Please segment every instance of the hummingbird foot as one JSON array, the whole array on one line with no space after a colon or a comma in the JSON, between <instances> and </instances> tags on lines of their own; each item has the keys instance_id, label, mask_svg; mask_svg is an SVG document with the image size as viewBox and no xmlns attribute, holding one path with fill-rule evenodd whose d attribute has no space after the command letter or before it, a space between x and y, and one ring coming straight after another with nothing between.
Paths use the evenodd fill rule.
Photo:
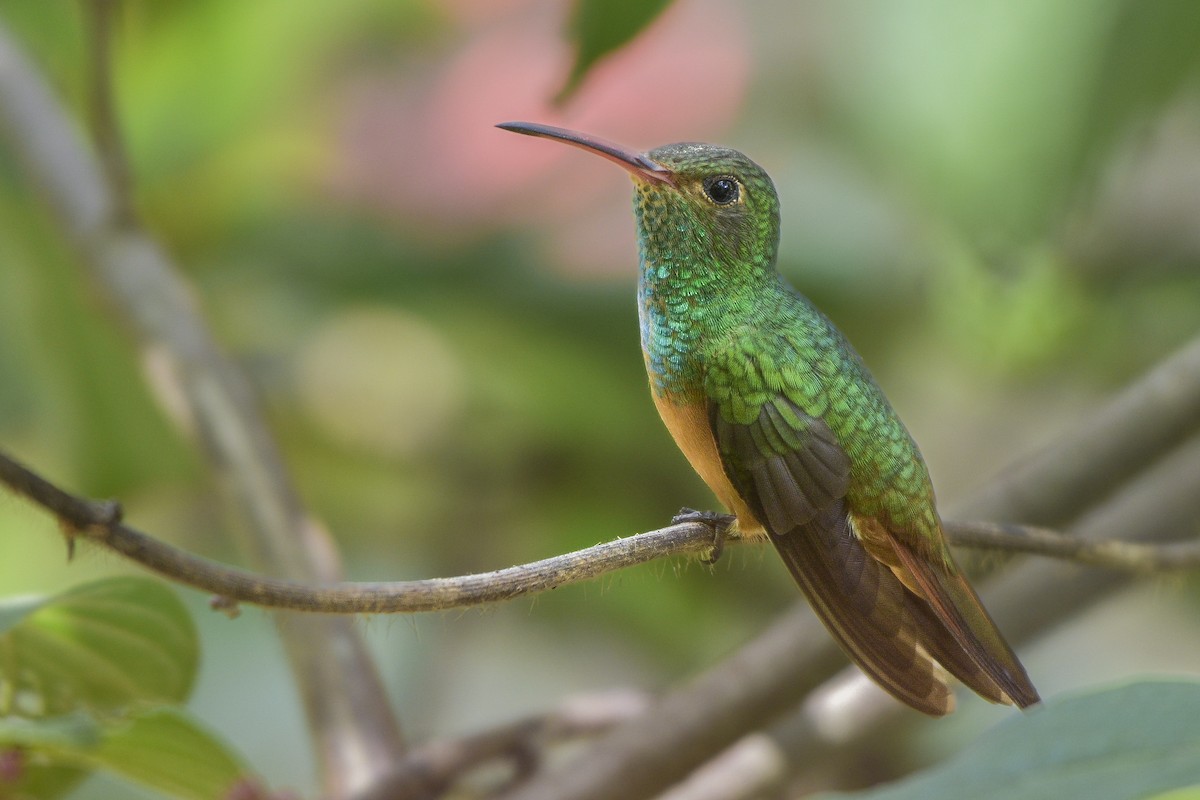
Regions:
<instances>
[{"instance_id":1,"label":"hummingbird foot","mask_svg":"<svg viewBox=\"0 0 1200 800\"><path fill-rule=\"evenodd\" d=\"M711 565L717 562L723 553L727 531L736 521L736 516L712 511L699 511L684 506L671 520L672 524L697 523L707 526L712 531L713 539L712 547L708 554L700 559L702 563Z\"/></svg>"}]
</instances>

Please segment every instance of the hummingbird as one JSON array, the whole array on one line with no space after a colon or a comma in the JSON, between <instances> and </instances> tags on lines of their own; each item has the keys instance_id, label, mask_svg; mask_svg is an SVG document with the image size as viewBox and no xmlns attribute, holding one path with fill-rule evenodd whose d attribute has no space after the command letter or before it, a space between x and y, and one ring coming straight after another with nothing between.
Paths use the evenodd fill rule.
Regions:
<instances>
[{"instance_id":1,"label":"hummingbird","mask_svg":"<svg viewBox=\"0 0 1200 800\"><path fill-rule=\"evenodd\" d=\"M855 350L833 323L779 273L780 204L773 182L765 170L739 151L701 143L674 143L641 154L595 136L541 124L508 121L498 128L573 145L616 163L632 175L640 267L638 294L641 341L653 402L679 449L734 519L698 512L690 517L730 526L743 539L769 539L816 613L851 660L892 696L927 715L942 716L955 707L946 671L988 701L1026 708L1040 699L1025 670L954 561L945 537L928 471L917 446Z\"/></svg>"}]
</instances>

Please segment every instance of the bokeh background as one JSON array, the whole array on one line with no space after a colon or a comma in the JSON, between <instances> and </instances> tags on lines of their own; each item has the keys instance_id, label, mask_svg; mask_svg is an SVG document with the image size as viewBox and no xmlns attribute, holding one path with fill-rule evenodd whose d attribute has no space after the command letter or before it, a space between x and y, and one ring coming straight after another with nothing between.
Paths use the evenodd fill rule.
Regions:
<instances>
[{"instance_id":1,"label":"bokeh background","mask_svg":"<svg viewBox=\"0 0 1200 800\"><path fill-rule=\"evenodd\" d=\"M626 177L577 151L496 131L495 122L522 119L568 125L644 149L677 140L718 141L745 151L773 174L785 209L781 270L832 316L861 351L923 449L942 499L951 502L1060 430L1200 330L1200 10L1190 0L938 0L676 1L631 45L602 61L564 103L553 103L571 68L570 3L545 0L348 0L338 3L183 1L126 4L117 41L117 94L142 215L188 274L215 330L252 376L306 501L336 536L353 579L401 579L461 574L520 563L665 524L680 506L713 507L713 500L674 448L650 404L636 336L636 251ZM408 732L416 739L467 732L550 707L572 693L607 687L661 688L727 655L797 597L782 568L758 549L733 548L715 568L667 561L483 611L362 620ZM152 393L123 326L88 283L10 153L0 149L0 443L80 493L122 498L132 523L193 551L236 563L211 476ZM187 590L202 629L205 664L192 708L241 749L273 785L312 791L311 759L293 687L267 615L249 608L235 623L205 610L206 598ZM1137 672L1196 671L1200 661L1193 591L1177 581L1149 583L1032 648L1027 662L1046 695ZM14 499L0 497L0 593L47 592L131 567L85 546L69 566L50 520ZM64 0L0 0L0 13L81 117L87 77L79 6ZM941 748L1003 713L970 704L913 747ZM80 796L105 797L112 785L93 780Z\"/></svg>"}]
</instances>

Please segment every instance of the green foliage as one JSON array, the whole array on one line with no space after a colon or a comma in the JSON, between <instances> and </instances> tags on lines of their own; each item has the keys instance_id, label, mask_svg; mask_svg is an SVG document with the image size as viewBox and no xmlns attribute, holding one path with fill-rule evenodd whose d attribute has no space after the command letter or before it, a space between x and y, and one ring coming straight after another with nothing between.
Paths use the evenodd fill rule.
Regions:
<instances>
[{"instance_id":1,"label":"green foliage","mask_svg":"<svg viewBox=\"0 0 1200 800\"><path fill-rule=\"evenodd\" d=\"M110 710L141 702L179 703L187 698L194 679L198 656L198 645L192 620L173 592L157 581L131 577L102 580L73 588L53 598L19 601L3 608L0 625L0 668L17 701L8 711L36 710L38 715L53 716L78 708Z\"/></svg>"},{"instance_id":2,"label":"green foliage","mask_svg":"<svg viewBox=\"0 0 1200 800\"><path fill-rule=\"evenodd\" d=\"M1090 95L1090 120L1086 127L1087 146L1083 150L1083 156L1097 157L1119 137L1127 134L1130 125L1142 122L1164 105L1176 98L1181 88L1200 72L1200 49L1195 46L1200 37L1200 15L1193 0L1154 0L1150 2L1125 0L1098 48L1100 54Z\"/></svg>"},{"instance_id":3,"label":"green foliage","mask_svg":"<svg viewBox=\"0 0 1200 800\"><path fill-rule=\"evenodd\" d=\"M35 797L47 800L67 789L90 770L103 769L176 798L187 800L210 800L227 796L232 788L240 782L253 783L244 765L224 744L184 710L165 706L135 710L112 718L94 716L85 712L36 720L0 718L0 743L6 748L21 748L25 761L21 777L14 786L0 787L0 798L8 790L16 797Z\"/></svg>"},{"instance_id":4,"label":"green foliage","mask_svg":"<svg viewBox=\"0 0 1200 800\"><path fill-rule=\"evenodd\" d=\"M1058 362L1069 352L1079 346L1079 331L1086 306L1079 283L1051 249L1041 248L1028 252L1011 254L1009 262L999 266L983 263L979 251L957 244L944 249L941 279L930 291L931 307L945 328L959 333L947 346L981 354L991 370L1017 372Z\"/></svg>"},{"instance_id":5,"label":"green foliage","mask_svg":"<svg viewBox=\"0 0 1200 800\"><path fill-rule=\"evenodd\" d=\"M642 31L670 5L671 0L577 0L569 27L569 37L575 48L575 58L565 84L556 97L557 102L564 102L577 90L590 70L604 57L624 46Z\"/></svg>"},{"instance_id":6,"label":"green foliage","mask_svg":"<svg viewBox=\"0 0 1200 800\"><path fill-rule=\"evenodd\" d=\"M200 800L225 796L238 781L247 780L247 772L240 760L220 741L183 710L168 706L130 715L119 725L107 725L98 746L64 753L64 760L75 756L85 763L107 769L176 797Z\"/></svg>"},{"instance_id":7,"label":"green foliage","mask_svg":"<svg viewBox=\"0 0 1200 800\"><path fill-rule=\"evenodd\" d=\"M1159 792L1193 786L1200 780L1200 731L1195 722L1200 713L1200 681L1160 681L1136 683L1097 692L1047 700L1044 707L1011 719L982 736L949 761L894 785L871 791L820 795L828 800L948 800L969 797L973 800L1060 800L1064 798L1087 798L1091 800L1138 800Z\"/></svg>"},{"instance_id":8,"label":"green foliage","mask_svg":"<svg viewBox=\"0 0 1200 800\"><path fill-rule=\"evenodd\" d=\"M189 696L198 661L198 645L192 619L175 595L158 581L123 576L85 584L53 597L11 601L0 609L0 753L17 754L16 780L0 787L0 797L58 797L94 768L107 770L179 798L206 800L222 796L247 774L239 759L177 705Z\"/></svg>"}]
</instances>

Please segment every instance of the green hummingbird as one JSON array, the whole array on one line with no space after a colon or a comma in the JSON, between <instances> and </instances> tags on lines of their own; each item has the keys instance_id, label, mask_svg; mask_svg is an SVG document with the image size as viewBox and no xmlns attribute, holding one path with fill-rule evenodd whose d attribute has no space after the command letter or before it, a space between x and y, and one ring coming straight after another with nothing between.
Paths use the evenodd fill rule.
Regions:
<instances>
[{"instance_id":1,"label":"green hummingbird","mask_svg":"<svg viewBox=\"0 0 1200 800\"><path fill-rule=\"evenodd\" d=\"M742 538L769 538L817 614L850 658L886 691L917 710L937 717L952 711L955 699L935 661L986 700L1025 707L1040 699L1024 669L956 565L945 539L928 471L916 445L854 349L830 320L781 276L776 268L781 210L772 180L761 167L736 150L698 143L671 144L640 154L593 136L540 124L514 122L498 125L501 129L560 141L608 158L632 174L640 256L638 296L642 346L653 400L668 430L694 469L733 515Z\"/></svg>"}]
</instances>

